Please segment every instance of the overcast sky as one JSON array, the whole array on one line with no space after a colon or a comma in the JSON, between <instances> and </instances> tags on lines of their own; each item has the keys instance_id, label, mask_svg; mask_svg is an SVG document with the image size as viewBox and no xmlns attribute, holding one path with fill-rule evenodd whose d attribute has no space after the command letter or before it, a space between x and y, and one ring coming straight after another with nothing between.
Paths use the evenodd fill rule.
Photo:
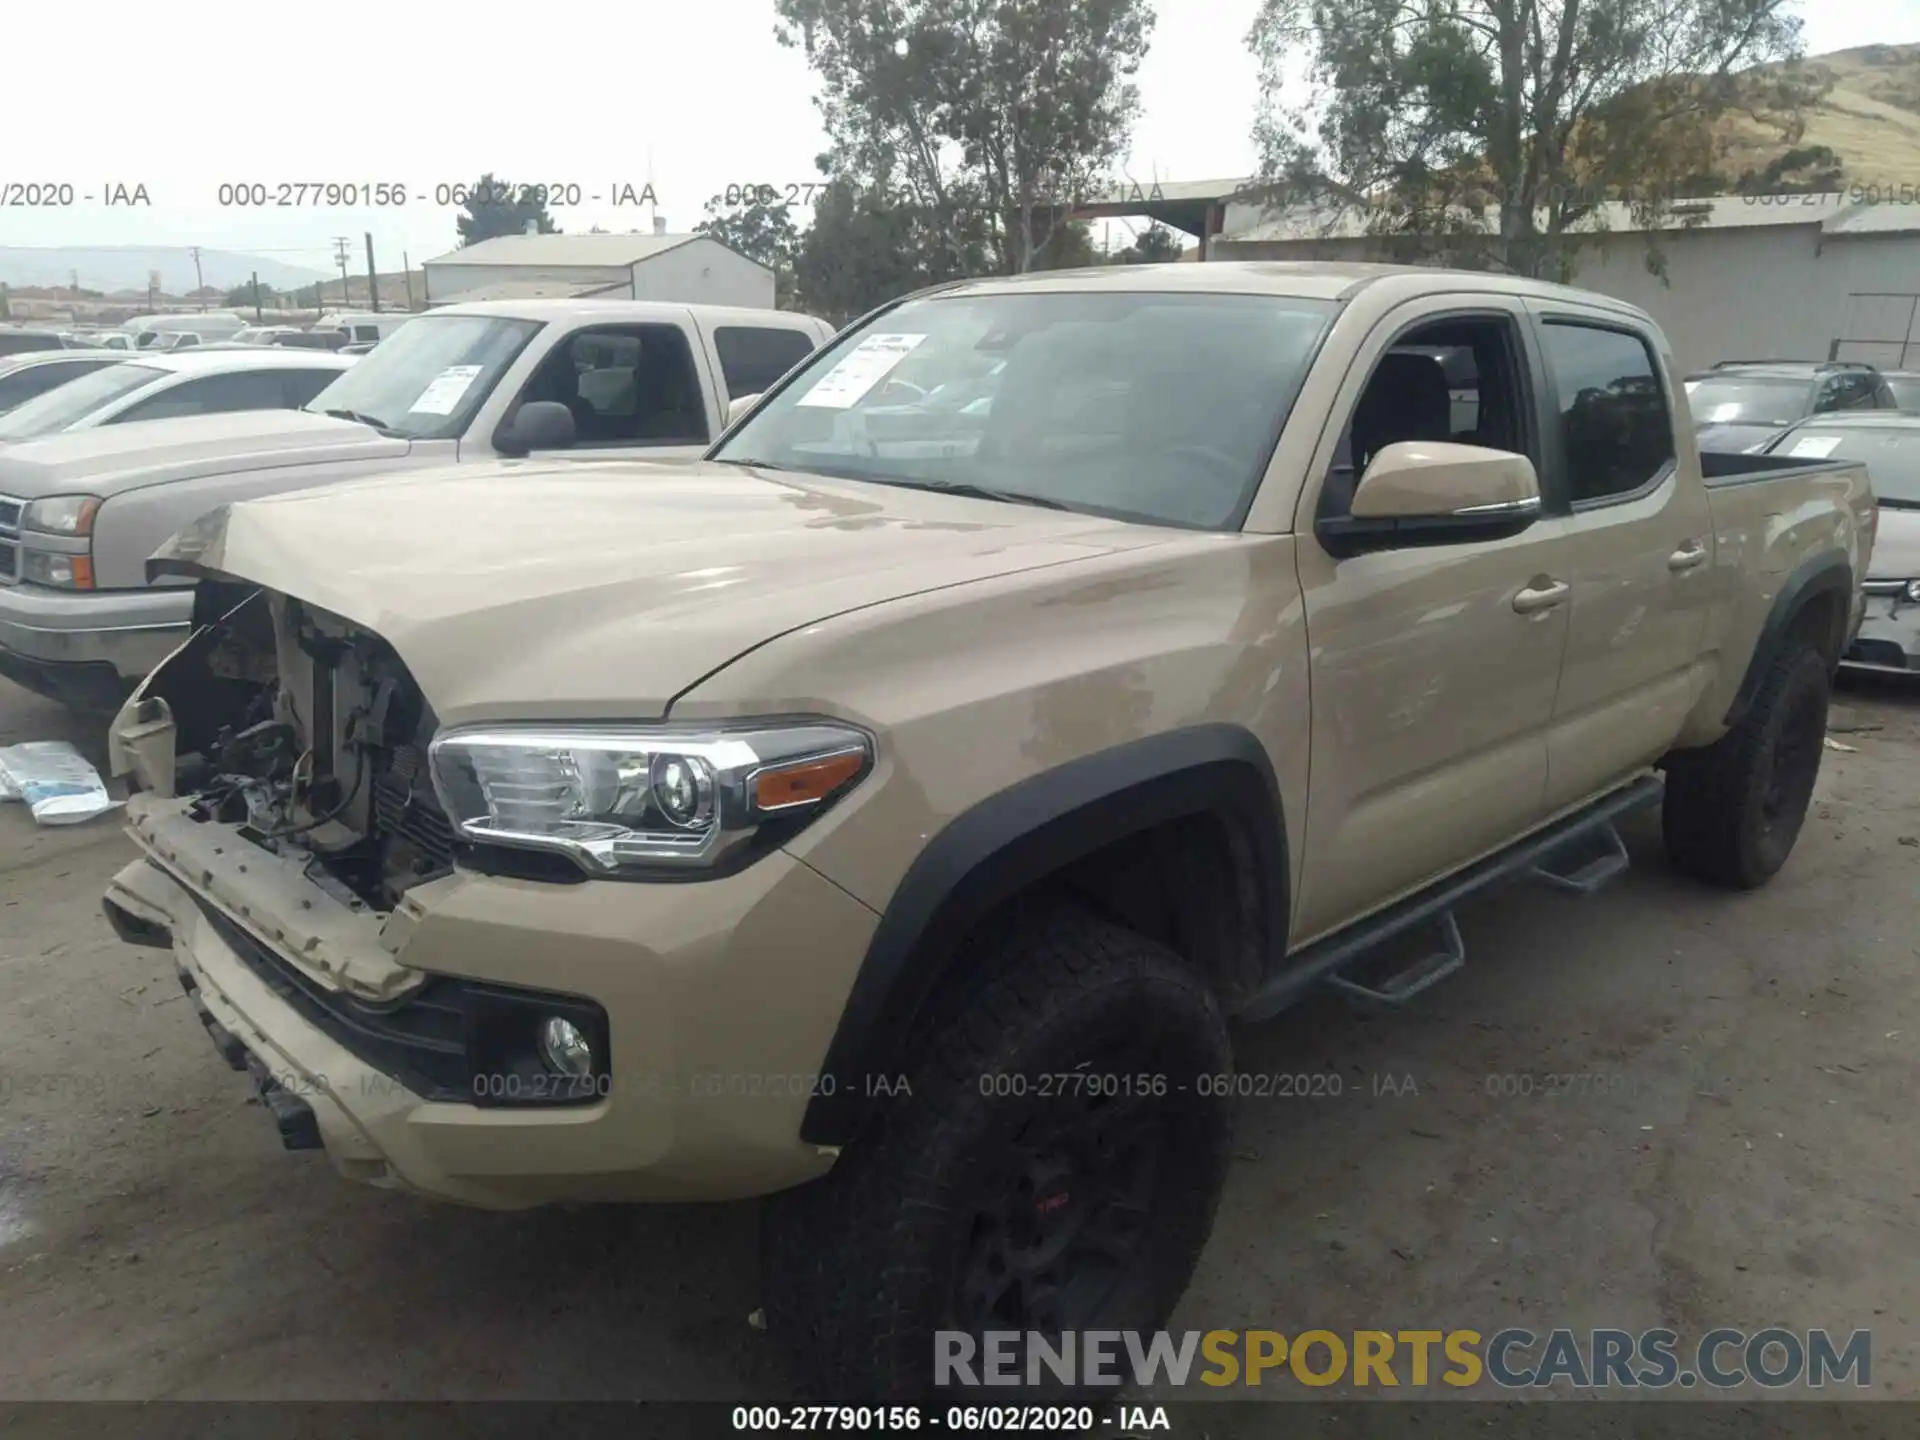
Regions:
<instances>
[{"instance_id":1,"label":"overcast sky","mask_svg":"<svg viewBox=\"0 0 1920 1440\"><path fill-rule=\"evenodd\" d=\"M606 203L622 186L653 187L670 230L690 229L707 198L730 184L793 184L817 179L812 162L821 145L805 61L773 40L772 0L568 0L502 9L342 0L315 9L197 0L162 9L95 0L84 27L63 7L20 3L5 10L7 141L0 182L60 181L98 197L110 183L146 186L150 208L0 209L0 245L198 244L332 270L333 236L351 236L354 270L364 270L363 233L371 230L382 270L397 270L404 250L415 265L454 246L453 211L434 206L433 189L492 170L517 182L577 185L603 202L554 212L562 229L651 229L651 213ZM1159 0L1159 21L1140 81L1144 105L1127 169L1136 180L1204 180L1248 173L1256 75L1243 41L1258 0ZM1813 0L1803 6L1809 51L1920 40L1920 0ZM222 208L220 185L249 182L401 183L412 197L404 209ZM45 124L33 123L39 100L50 103Z\"/></svg>"}]
</instances>

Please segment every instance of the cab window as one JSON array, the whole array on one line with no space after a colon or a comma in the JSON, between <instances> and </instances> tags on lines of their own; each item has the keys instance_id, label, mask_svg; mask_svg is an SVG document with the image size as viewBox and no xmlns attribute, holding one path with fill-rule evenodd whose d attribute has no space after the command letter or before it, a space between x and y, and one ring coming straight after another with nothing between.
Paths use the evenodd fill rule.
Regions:
<instances>
[{"instance_id":1,"label":"cab window","mask_svg":"<svg viewBox=\"0 0 1920 1440\"><path fill-rule=\"evenodd\" d=\"M1657 363L1645 339L1634 333L1581 322L1553 320L1542 325L1543 348L1553 384L1569 499L1577 506L1623 498L1647 489L1662 478L1675 461L1673 427Z\"/></svg>"}]
</instances>

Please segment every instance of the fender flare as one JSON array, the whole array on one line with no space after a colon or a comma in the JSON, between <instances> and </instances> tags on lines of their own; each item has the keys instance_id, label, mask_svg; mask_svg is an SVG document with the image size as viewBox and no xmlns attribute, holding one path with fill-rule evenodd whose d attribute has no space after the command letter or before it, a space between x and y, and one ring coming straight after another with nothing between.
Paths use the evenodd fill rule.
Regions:
<instances>
[{"instance_id":1,"label":"fender flare","mask_svg":"<svg viewBox=\"0 0 1920 1440\"><path fill-rule=\"evenodd\" d=\"M896 1073L914 1020L971 927L998 905L1037 881L1126 837L1172 820L1203 814L1221 815L1247 842L1263 904L1260 929L1268 958L1283 953L1288 932L1290 872L1280 791L1269 757L1252 733L1238 725L1214 724L1180 729L1122 744L1035 775L979 802L943 828L913 861L881 916L844 1007L800 1130L805 1143L844 1146L856 1136L870 1112L869 1077Z\"/></svg>"},{"instance_id":2,"label":"fender flare","mask_svg":"<svg viewBox=\"0 0 1920 1440\"><path fill-rule=\"evenodd\" d=\"M1855 584L1850 563L1844 555L1826 554L1809 560L1793 571L1777 593L1761 629L1742 681L1723 723L1731 730L1745 719L1765 677L1778 656L1795 621L1809 603L1831 592L1850 598Z\"/></svg>"}]
</instances>

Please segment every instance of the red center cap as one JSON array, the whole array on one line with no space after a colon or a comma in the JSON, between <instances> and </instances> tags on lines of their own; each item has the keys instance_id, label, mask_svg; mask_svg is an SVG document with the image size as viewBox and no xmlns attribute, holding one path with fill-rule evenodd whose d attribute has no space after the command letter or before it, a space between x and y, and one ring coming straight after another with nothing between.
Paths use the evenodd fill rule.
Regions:
<instances>
[{"instance_id":1,"label":"red center cap","mask_svg":"<svg viewBox=\"0 0 1920 1440\"><path fill-rule=\"evenodd\" d=\"M1042 1198L1036 1202L1036 1210L1042 1214L1052 1213L1065 1205L1069 1202L1070 1196L1068 1192L1062 1191Z\"/></svg>"}]
</instances>

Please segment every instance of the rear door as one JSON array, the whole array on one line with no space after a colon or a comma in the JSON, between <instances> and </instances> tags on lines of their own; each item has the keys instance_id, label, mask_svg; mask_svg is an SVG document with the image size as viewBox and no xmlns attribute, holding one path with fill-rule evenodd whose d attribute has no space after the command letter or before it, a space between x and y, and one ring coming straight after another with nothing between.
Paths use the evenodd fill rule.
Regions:
<instances>
[{"instance_id":1,"label":"rear door","mask_svg":"<svg viewBox=\"0 0 1920 1440\"><path fill-rule=\"evenodd\" d=\"M1707 674L1701 658L1710 599L1713 534L1705 490L1691 446L1684 459L1676 453L1674 422L1686 405L1652 334L1615 313L1556 302L1530 301L1551 399L1542 483L1567 505L1568 538L1559 563L1572 588L1568 641L1547 746L1549 807L1556 811L1571 807L1660 758L1680 729Z\"/></svg>"}]
</instances>

